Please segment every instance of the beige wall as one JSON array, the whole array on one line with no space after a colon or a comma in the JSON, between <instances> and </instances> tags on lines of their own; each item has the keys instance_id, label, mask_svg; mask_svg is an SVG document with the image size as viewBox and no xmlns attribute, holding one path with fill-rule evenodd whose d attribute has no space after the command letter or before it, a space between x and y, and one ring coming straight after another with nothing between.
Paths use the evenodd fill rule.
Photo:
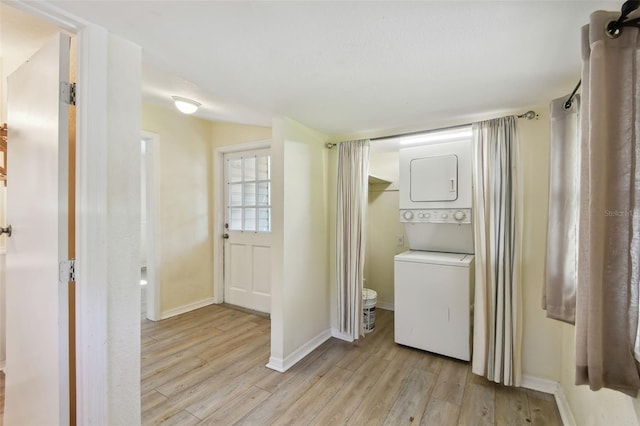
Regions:
<instances>
[{"instance_id":1,"label":"beige wall","mask_svg":"<svg viewBox=\"0 0 640 426\"><path fill-rule=\"evenodd\" d=\"M574 386L575 332L575 326L563 324L563 347L561 383L562 387L573 413L576 425L584 426L617 425L638 425L640 417L640 400L631 398L621 393L606 389L593 392L586 386Z\"/></svg>"},{"instance_id":2,"label":"beige wall","mask_svg":"<svg viewBox=\"0 0 640 426\"><path fill-rule=\"evenodd\" d=\"M637 425L640 411L640 400L631 398L621 393L605 389L597 392L591 392L587 386L574 386L575 356L575 327L546 318L545 313L541 308L540 299L544 277L544 258L546 250L546 231L548 202L549 134L549 111L547 107L537 107L536 111L540 114L539 120L520 121L519 125L524 184L524 210L523 280L524 313L523 366L524 374L560 382L578 425Z\"/></svg>"},{"instance_id":3,"label":"beige wall","mask_svg":"<svg viewBox=\"0 0 640 426\"><path fill-rule=\"evenodd\" d=\"M367 214L367 230L365 260L365 286L376 291L379 308L394 309L394 256L408 249L404 228L399 219L399 165L398 152L390 152L377 149L375 142L372 142L370 154L370 174L389 181L389 184L369 183L369 200ZM398 242L398 238L402 239L402 243Z\"/></svg>"},{"instance_id":4,"label":"beige wall","mask_svg":"<svg viewBox=\"0 0 640 426\"><path fill-rule=\"evenodd\" d=\"M271 140L271 128L249 125L219 122L211 122L211 138L212 146L215 148L249 142Z\"/></svg>"},{"instance_id":5,"label":"beige wall","mask_svg":"<svg viewBox=\"0 0 640 426\"><path fill-rule=\"evenodd\" d=\"M183 114L177 111L145 102L142 106L142 129L159 135L160 210L156 219L160 221L161 242L160 255L161 259L159 275L161 295L160 304L161 316L165 316L189 307L212 301L214 296L213 229L215 207L213 203L215 167L211 154L215 148L247 142L269 140L271 136L271 128L230 123L212 122Z\"/></svg>"},{"instance_id":6,"label":"beige wall","mask_svg":"<svg viewBox=\"0 0 640 426\"><path fill-rule=\"evenodd\" d=\"M537 120L518 120L518 126L524 197L522 269L523 309L523 374L553 381L559 381L562 334L560 323L546 318L545 312L541 308L541 299L545 264L548 184L549 127L548 107L539 106L535 108L539 115Z\"/></svg>"},{"instance_id":7,"label":"beige wall","mask_svg":"<svg viewBox=\"0 0 640 426\"><path fill-rule=\"evenodd\" d=\"M159 134L160 212L156 212L161 234L159 283L161 296L160 304L161 316L174 310L211 300L213 296L212 242L210 205L211 183L211 122L148 103L142 103L142 130Z\"/></svg>"}]
</instances>

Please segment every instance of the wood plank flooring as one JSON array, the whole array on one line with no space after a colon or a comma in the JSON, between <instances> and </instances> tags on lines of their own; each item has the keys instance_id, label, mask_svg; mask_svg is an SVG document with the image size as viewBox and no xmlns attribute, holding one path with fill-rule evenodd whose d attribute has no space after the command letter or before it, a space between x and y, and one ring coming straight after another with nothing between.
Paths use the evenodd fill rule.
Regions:
<instances>
[{"instance_id":1,"label":"wood plank flooring","mask_svg":"<svg viewBox=\"0 0 640 426\"><path fill-rule=\"evenodd\" d=\"M141 339L142 419L144 425L192 425L196 424L281 425L375 424L386 425L562 425L553 396L520 388L508 388L488 381L471 373L467 363L398 345L393 342L393 312L377 309L376 331L353 344L331 338L287 372L279 373L265 367L270 351L270 322L268 318L219 305L213 305L163 321L154 322L144 319L145 288L143 287L143 310ZM4 373L0 372L0 426L4 411Z\"/></svg>"},{"instance_id":2,"label":"wood plank flooring","mask_svg":"<svg viewBox=\"0 0 640 426\"><path fill-rule=\"evenodd\" d=\"M157 323L142 319L142 420L145 425L191 425L195 424L246 425L370 425L558 425L562 424L553 396L519 388L506 388L472 374L467 363L394 344L393 338L393 312L377 309L376 331L353 344L331 338L286 373L278 373L265 367L270 354L270 320L264 317L219 305L213 305Z\"/></svg>"}]
</instances>

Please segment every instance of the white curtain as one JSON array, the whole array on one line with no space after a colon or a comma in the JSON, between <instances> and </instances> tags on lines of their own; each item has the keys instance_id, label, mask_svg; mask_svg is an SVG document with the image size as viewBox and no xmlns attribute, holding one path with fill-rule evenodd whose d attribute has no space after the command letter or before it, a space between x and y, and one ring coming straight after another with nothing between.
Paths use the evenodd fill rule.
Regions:
<instances>
[{"instance_id":1,"label":"white curtain","mask_svg":"<svg viewBox=\"0 0 640 426\"><path fill-rule=\"evenodd\" d=\"M516 117L512 116L473 124L474 142L474 226L475 250L475 299L472 371L495 382L520 387L521 371L522 309L520 271L521 247L521 218L522 214L518 146L516 138Z\"/></svg>"},{"instance_id":2,"label":"white curtain","mask_svg":"<svg viewBox=\"0 0 640 426\"><path fill-rule=\"evenodd\" d=\"M362 316L362 305L363 271L365 255L366 216L368 197L369 140L343 142L339 145L338 176L337 183L338 187L337 212L337 258L338 314L339 328L340 332L354 340L364 334Z\"/></svg>"},{"instance_id":3,"label":"white curtain","mask_svg":"<svg viewBox=\"0 0 640 426\"><path fill-rule=\"evenodd\" d=\"M582 76L581 137L580 214L579 227L578 282L576 320L576 384L588 384L593 391L605 387L614 389L635 397L640 389L640 377L633 349L638 347L638 298L640 274L640 110L639 61L640 31L636 28L623 28L620 38L610 38L605 32L605 25L618 19L619 13L599 12L592 13L589 25L582 28Z\"/></svg>"},{"instance_id":4,"label":"white curtain","mask_svg":"<svg viewBox=\"0 0 640 426\"><path fill-rule=\"evenodd\" d=\"M569 95L551 101L551 123L549 189L545 283L543 290L542 306L547 312L547 317L574 324L575 316L577 277L577 251L579 198L578 194L579 166L579 112L580 96L576 95L568 109L564 107Z\"/></svg>"}]
</instances>

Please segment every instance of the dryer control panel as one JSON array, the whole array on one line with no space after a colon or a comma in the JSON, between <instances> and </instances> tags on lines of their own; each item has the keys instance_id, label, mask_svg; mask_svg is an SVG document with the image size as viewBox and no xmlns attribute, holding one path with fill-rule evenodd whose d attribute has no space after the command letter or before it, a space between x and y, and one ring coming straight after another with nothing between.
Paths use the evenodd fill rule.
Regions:
<instances>
[{"instance_id":1,"label":"dryer control panel","mask_svg":"<svg viewBox=\"0 0 640 426\"><path fill-rule=\"evenodd\" d=\"M472 209L468 208L462 208L458 209L400 209L400 222L405 223L428 223L451 224L470 224L472 221Z\"/></svg>"}]
</instances>

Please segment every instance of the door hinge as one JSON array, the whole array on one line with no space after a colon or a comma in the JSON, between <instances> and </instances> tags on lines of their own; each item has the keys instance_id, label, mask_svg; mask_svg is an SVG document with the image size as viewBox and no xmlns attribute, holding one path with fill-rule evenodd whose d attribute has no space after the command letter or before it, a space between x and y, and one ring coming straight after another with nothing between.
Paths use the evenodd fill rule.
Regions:
<instances>
[{"instance_id":1,"label":"door hinge","mask_svg":"<svg viewBox=\"0 0 640 426\"><path fill-rule=\"evenodd\" d=\"M76 260L71 258L70 260L59 262L59 282L75 282L76 278L75 276Z\"/></svg>"},{"instance_id":2,"label":"door hinge","mask_svg":"<svg viewBox=\"0 0 640 426\"><path fill-rule=\"evenodd\" d=\"M76 105L76 83L60 82L60 94L62 102L63 102L69 105Z\"/></svg>"}]
</instances>

